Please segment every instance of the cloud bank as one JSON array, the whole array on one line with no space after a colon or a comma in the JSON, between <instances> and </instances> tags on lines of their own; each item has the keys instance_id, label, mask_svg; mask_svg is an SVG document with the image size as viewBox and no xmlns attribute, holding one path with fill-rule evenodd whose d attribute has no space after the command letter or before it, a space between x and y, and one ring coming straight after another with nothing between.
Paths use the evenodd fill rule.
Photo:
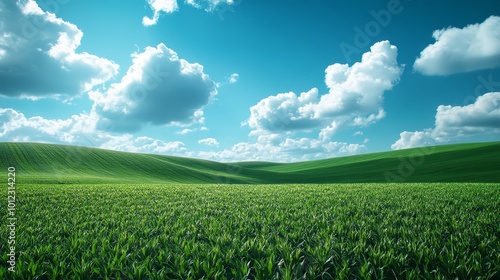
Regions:
<instances>
[{"instance_id":1,"label":"cloud bank","mask_svg":"<svg viewBox=\"0 0 500 280\"><path fill-rule=\"evenodd\" d=\"M99 118L94 114L86 114L74 115L67 119L59 119L53 120L44 118L39 116L27 117L22 113L10 108L0 108L0 141L28 142L38 142L68 144L108 149L122 151L142 153L153 153L192 157L192 154L186 150L185 143L178 141L167 142L143 136L136 137L130 134L119 135L115 136L105 132L95 129Z\"/></svg>"},{"instance_id":2,"label":"cloud bank","mask_svg":"<svg viewBox=\"0 0 500 280\"><path fill-rule=\"evenodd\" d=\"M434 31L433 36L437 41L424 49L416 60L413 66L415 70L425 75L449 75L457 73L493 68L500 66L500 17L496 16L491 16L482 23L469 25L461 29L460 28L452 27Z\"/></svg>"},{"instance_id":3,"label":"cloud bank","mask_svg":"<svg viewBox=\"0 0 500 280\"><path fill-rule=\"evenodd\" d=\"M490 92L478 97L474 103L466 106L449 106L440 105L437 109L435 120L435 127L426 129L422 131L411 132L405 131L400 134L400 138L392 145L392 149L401 149L447 143L452 140L486 134L500 134L500 92Z\"/></svg>"},{"instance_id":4,"label":"cloud bank","mask_svg":"<svg viewBox=\"0 0 500 280\"><path fill-rule=\"evenodd\" d=\"M246 161L296 162L297 161L304 161L331 157L357 154L366 151L366 146L362 144L351 144L343 142L325 142L317 139L303 138L294 139L283 135L273 134L260 135L255 143L241 142L234 145L229 149L225 149L221 151L202 151L197 154L198 157L206 159L225 162Z\"/></svg>"},{"instance_id":5,"label":"cloud bank","mask_svg":"<svg viewBox=\"0 0 500 280\"><path fill-rule=\"evenodd\" d=\"M27 117L22 113L10 108L0 109L0 141L31 142L39 142L76 145L139 153L152 153L191 157L195 157L212 160L233 162L238 161L257 160L283 162L318 159L328 157L357 154L366 151L366 146L362 144L350 144L342 142L326 142L316 139L303 138L295 139L282 135L274 134L260 135L255 143L241 142L228 149L224 149L220 151L197 151L189 150L183 142L179 141L168 142L144 136L135 136L131 134L114 135L97 129L99 117L93 113L87 114L74 115L67 119L46 119L39 116ZM219 142L214 138L206 138L198 141L198 143L212 147L219 147Z\"/></svg>"},{"instance_id":6,"label":"cloud bank","mask_svg":"<svg viewBox=\"0 0 500 280\"><path fill-rule=\"evenodd\" d=\"M84 33L74 25L61 19L50 13L42 11L35 1L31 0L24 1L0 1L0 95L12 97L24 96L37 98L61 95L71 97L87 91L100 84L104 83L118 73L118 65L111 61L85 52L80 53L76 52Z\"/></svg>"}]
</instances>

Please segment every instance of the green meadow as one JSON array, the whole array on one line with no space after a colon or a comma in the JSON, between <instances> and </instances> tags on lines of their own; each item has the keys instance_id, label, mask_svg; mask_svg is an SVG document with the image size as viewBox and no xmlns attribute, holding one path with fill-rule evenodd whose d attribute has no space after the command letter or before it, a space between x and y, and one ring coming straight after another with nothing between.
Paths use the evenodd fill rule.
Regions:
<instances>
[{"instance_id":1,"label":"green meadow","mask_svg":"<svg viewBox=\"0 0 500 280\"><path fill-rule=\"evenodd\" d=\"M7 209L8 166L16 168L16 233L15 238L16 264L14 273L7 270L9 255L7 211L2 211L0 279L446 279L496 279L500 277L500 142L430 147L299 163L283 164L258 162L226 163L153 155L125 153L79 147L38 144L0 143L0 159L4 180L4 198L0 200L0 208Z\"/></svg>"},{"instance_id":2,"label":"green meadow","mask_svg":"<svg viewBox=\"0 0 500 280\"><path fill-rule=\"evenodd\" d=\"M500 142L448 145L359 155L321 160L285 164L261 162L224 163L203 160L159 155L127 153L91 148L59 145L24 143L0 143L0 161L2 170L6 170L10 166L14 166L19 176L18 182L26 184L56 184L137 183L142 184L146 183L167 184L177 183L188 184L272 184L323 183L412 182L500 182Z\"/></svg>"}]
</instances>

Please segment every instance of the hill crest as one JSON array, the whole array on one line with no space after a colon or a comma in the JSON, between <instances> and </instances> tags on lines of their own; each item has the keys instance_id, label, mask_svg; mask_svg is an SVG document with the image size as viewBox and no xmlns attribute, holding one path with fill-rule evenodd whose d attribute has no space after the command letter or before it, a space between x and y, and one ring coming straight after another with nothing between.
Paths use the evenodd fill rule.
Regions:
<instances>
[{"instance_id":1,"label":"hill crest","mask_svg":"<svg viewBox=\"0 0 500 280\"><path fill-rule=\"evenodd\" d=\"M222 163L198 159L149 154L139 154L84 147L34 143L5 143L0 143L0 162L4 171L11 165L17 169L18 182L52 184L85 183L168 183L203 184L228 184L327 183L372 182L500 182L500 142L459 144L427 147L358 155L295 163L246 162L232 163Z\"/></svg>"}]
</instances>

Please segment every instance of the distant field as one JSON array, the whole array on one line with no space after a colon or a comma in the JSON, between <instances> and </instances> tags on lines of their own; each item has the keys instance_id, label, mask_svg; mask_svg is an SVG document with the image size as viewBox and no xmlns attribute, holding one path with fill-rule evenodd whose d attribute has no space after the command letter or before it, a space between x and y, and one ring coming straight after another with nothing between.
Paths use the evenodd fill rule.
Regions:
<instances>
[{"instance_id":1,"label":"distant field","mask_svg":"<svg viewBox=\"0 0 500 280\"><path fill-rule=\"evenodd\" d=\"M128 184L84 185L18 184L17 189L17 279L299 279L383 279L491 279L500 277L500 184L472 183L402 183L396 184L264 185L176 185ZM0 278L5 279L7 265L1 265ZM7 227L3 225L0 229L0 236L8 236ZM6 242L0 242L0 251L7 252ZM1 199L0 208L5 209L6 200ZM6 254L2 252L3 264L7 262ZM4 222L7 214L3 211Z\"/></svg>"},{"instance_id":2,"label":"distant field","mask_svg":"<svg viewBox=\"0 0 500 280\"><path fill-rule=\"evenodd\" d=\"M82 147L29 143L0 143L0 170L4 170L11 166L15 167L19 175L20 182L26 184L71 184L122 183L195 184L252 184L339 183L392 182L500 182L500 142L436 146L335 158L313 161L285 164L261 162L223 163L196 159L147 154L137 154Z\"/></svg>"}]
</instances>

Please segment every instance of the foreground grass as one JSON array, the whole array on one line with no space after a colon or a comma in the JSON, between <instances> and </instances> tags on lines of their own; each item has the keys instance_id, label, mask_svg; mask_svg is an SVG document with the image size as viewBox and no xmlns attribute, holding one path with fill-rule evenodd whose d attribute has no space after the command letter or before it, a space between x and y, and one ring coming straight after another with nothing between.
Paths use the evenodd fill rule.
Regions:
<instances>
[{"instance_id":1,"label":"foreground grass","mask_svg":"<svg viewBox=\"0 0 500 280\"><path fill-rule=\"evenodd\" d=\"M20 279L202 279L353 279L357 278L440 279L488 279L500 277L500 184L430 184L405 184L280 185L80 185L54 186L40 185L18 186L16 251L18 256L15 276ZM11 277L11 273L6 271L6 241L0 244L3 264L0 268L0 278ZM0 236L7 236L7 226L0 226ZM2 209L6 208L4 198L0 205Z\"/></svg>"}]
</instances>

